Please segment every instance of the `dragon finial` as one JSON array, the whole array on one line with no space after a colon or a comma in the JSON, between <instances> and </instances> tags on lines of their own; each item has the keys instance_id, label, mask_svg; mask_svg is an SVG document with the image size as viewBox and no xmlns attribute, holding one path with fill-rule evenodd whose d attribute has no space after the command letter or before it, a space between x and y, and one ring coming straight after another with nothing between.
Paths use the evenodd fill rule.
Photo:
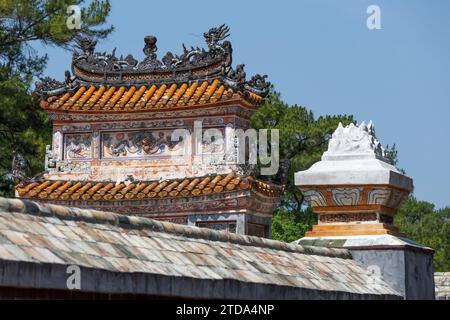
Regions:
<instances>
[{"instance_id":1,"label":"dragon finial","mask_svg":"<svg viewBox=\"0 0 450 320\"><path fill-rule=\"evenodd\" d=\"M80 51L76 52L78 56L84 57L88 57L93 55L97 44L97 41L93 39L79 36L75 38L75 49L79 50Z\"/></svg>"},{"instance_id":2,"label":"dragon finial","mask_svg":"<svg viewBox=\"0 0 450 320\"><path fill-rule=\"evenodd\" d=\"M227 25L223 24L221 26L212 28L207 32L204 33L204 37L209 49L212 50L216 50L219 45L219 41L221 41L225 39L230 35L229 33L230 29Z\"/></svg>"}]
</instances>

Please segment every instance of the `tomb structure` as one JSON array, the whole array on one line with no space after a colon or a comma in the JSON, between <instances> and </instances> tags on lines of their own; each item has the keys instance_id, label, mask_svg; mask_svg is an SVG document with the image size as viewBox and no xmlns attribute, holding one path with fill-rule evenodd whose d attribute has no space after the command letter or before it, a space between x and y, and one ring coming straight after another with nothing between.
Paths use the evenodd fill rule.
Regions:
<instances>
[{"instance_id":1,"label":"tomb structure","mask_svg":"<svg viewBox=\"0 0 450 320\"><path fill-rule=\"evenodd\" d=\"M40 104L53 121L53 140L47 151L45 175L39 179L23 181L16 186L17 197L76 207L104 210L129 215L136 215L188 225L193 225L243 234L269 237L272 214L282 192L282 187L263 180L253 167L237 162L237 151L240 140L236 138L235 131L249 129L250 118L268 93L270 85L265 76L256 75L247 80L243 64L232 67L232 45L226 39L229 35L229 28L223 24L204 33L207 48L184 47L180 55L169 52L160 60L157 55L157 37L145 36L144 59L140 62L131 55L119 56L115 53L99 53L95 51L96 41L89 39L78 39L72 62L71 71L66 71L64 83L46 77L37 85L36 92L41 98Z\"/></svg>"}]
</instances>

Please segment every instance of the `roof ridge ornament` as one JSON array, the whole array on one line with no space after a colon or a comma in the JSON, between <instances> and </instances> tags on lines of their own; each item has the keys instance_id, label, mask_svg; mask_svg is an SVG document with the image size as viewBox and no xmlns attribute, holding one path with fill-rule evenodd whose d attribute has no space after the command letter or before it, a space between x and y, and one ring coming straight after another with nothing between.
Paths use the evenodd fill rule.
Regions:
<instances>
[{"instance_id":1,"label":"roof ridge ornament","mask_svg":"<svg viewBox=\"0 0 450 320\"><path fill-rule=\"evenodd\" d=\"M76 76L71 75L70 71L66 70L64 74L65 76L65 81L63 82L58 81L52 78L48 77L39 78L40 82L37 82L35 91L38 96L43 99L50 96L57 96L64 93L68 92L72 92L80 87L80 82Z\"/></svg>"},{"instance_id":2,"label":"roof ridge ornament","mask_svg":"<svg viewBox=\"0 0 450 320\"><path fill-rule=\"evenodd\" d=\"M127 61L119 59L115 56L115 49L112 54L102 53L95 53L96 40L85 38L78 38L76 41L76 49L74 52L73 63L84 69L86 68L93 72L133 71L165 71L182 68L204 66L217 62L226 56L231 54L231 43L223 40L229 36L229 27L224 24L219 27L215 27L204 33L204 38L209 50L191 47L189 50L183 45L183 54L177 56L168 51L162 61L158 60L156 55L157 47L157 38L151 35L144 38L145 45L143 51L146 57L143 61L138 64L122 63ZM129 55L126 57L133 57Z\"/></svg>"},{"instance_id":3,"label":"roof ridge ornament","mask_svg":"<svg viewBox=\"0 0 450 320\"><path fill-rule=\"evenodd\" d=\"M385 162L388 162L386 158L386 153L380 142L377 138L375 132L375 128L373 122L371 121L367 124L363 121L360 125L352 123L344 127L341 122L339 124L332 136L329 142L328 149L323 155L322 160L343 160L351 158L376 158Z\"/></svg>"},{"instance_id":4,"label":"roof ridge ornament","mask_svg":"<svg viewBox=\"0 0 450 320\"><path fill-rule=\"evenodd\" d=\"M175 83L179 84L194 81L211 81L217 79L221 80L232 89L239 90L245 93L251 92L263 97L269 92L270 83L266 81L267 76L255 75L247 82L243 64L236 65L236 69L232 69L232 45L228 40L230 28L226 24L211 28L203 34L207 48L192 47L188 49L183 43L183 53L179 55L167 52L160 61L157 56L157 37L148 35L144 39L145 44L143 51L146 57L140 62L131 55L116 57L116 48L110 53L101 53L94 51L98 41L93 39L78 37L75 42L72 61L73 83L86 86L115 86L158 85ZM37 90L42 98L67 92L72 87L51 79L46 79L42 85L37 85Z\"/></svg>"},{"instance_id":5,"label":"roof ridge ornament","mask_svg":"<svg viewBox=\"0 0 450 320\"><path fill-rule=\"evenodd\" d=\"M157 39L155 36L149 35L151 36L146 36L144 39L145 45L143 49L143 51L146 56L146 57L143 61L138 64L137 69L140 70L144 70L155 69L159 68L163 65L162 62L157 59L157 53L156 55L157 47Z\"/></svg>"}]
</instances>

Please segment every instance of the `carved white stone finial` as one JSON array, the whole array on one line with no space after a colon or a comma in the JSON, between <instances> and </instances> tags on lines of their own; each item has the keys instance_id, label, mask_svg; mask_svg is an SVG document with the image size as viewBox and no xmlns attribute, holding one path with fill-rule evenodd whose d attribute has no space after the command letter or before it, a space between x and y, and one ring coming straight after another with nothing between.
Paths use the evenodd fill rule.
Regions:
<instances>
[{"instance_id":1,"label":"carved white stone finial","mask_svg":"<svg viewBox=\"0 0 450 320\"><path fill-rule=\"evenodd\" d=\"M358 125L351 123L345 127L340 123L330 139L328 150L322 157L321 161L315 163L307 170L295 173L295 183L301 191L315 213L319 214L319 222L307 236L312 238L377 235L394 235L403 236L393 224L393 216L397 211L404 200L413 189L413 180L399 171L385 159L385 153L375 134L375 129L372 121L368 123L363 122Z\"/></svg>"},{"instance_id":2,"label":"carved white stone finial","mask_svg":"<svg viewBox=\"0 0 450 320\"><path fill-rule=\"evenodd\" d=\"M331 160L363 158L376 158L381 160L387 162L385 151L377 138L376 138L374 125L371 120L367 125L364 121L359 125L356 125L352 123L345 127L340 122L329 142L328 151L324 153L322 160Z\"/></svg>"}]
</instances>

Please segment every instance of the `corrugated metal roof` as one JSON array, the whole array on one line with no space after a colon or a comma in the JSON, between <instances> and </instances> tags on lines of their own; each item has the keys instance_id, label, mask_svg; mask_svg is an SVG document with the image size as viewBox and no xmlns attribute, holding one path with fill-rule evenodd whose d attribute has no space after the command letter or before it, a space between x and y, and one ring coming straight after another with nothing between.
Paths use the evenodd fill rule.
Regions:
<instances>
[{"instance_id":1,"label":"corrugated metal roof","mask_svg":"<svg viewBox=\"0 0 450 320\"><path fill-rule=\"evenodd\" d=\"M162 222L144 218L120 215L112 213L36 203L24 200L0 198L0 261L12 261L39 264L74 265L106 272L150 274L165 276L219 281L230 280L251 284L268 285L277 287L350 293L361 295L373 295L383 297L398 295L393 289L352 260L349 252L344 249L337 249L301 246L272 240Z\"/></svg>"}]
</instances>

